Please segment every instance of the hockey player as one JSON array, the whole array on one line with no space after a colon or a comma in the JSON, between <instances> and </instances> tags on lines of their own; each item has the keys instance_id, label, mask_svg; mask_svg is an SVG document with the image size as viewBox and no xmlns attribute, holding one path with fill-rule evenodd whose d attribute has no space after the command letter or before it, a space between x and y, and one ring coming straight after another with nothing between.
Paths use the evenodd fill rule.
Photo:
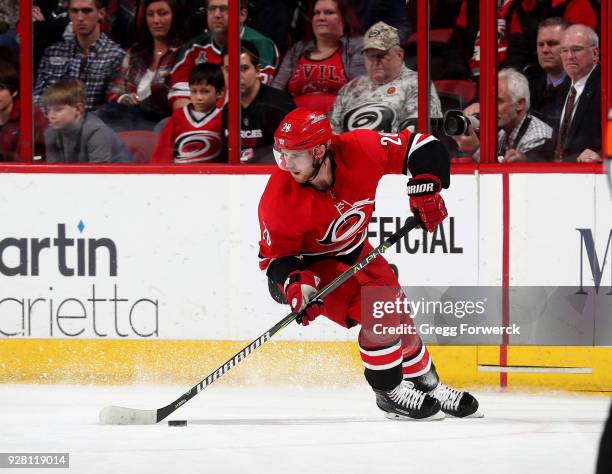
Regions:
<instances>
[{"instance_id":1,"label":"hockey player","mask_svg":"<svg viewBox=\"0 0 612 474\"><path fill-rule=\"evenodd\" d=\"M368 225L374 209L374 199L379 180L386 174L410 173L412 177L408 184L410 208L427 230L432 231L448 215L440 191L449 186L450 168L448 152L434 137L405 130L392 134L366 130L357 130L334 136L326 115L299 108L286 115L275 133L275 155L279 168L272 173L259 205L261 238L259 248L261 269L266 271L269 278L283 289L286 298L293 311L305 310L298 323L306 325L322 314L346 328L362 324L358 341L366 379L374 390L378 407L391 419L440 419L446 414L460 417L479 416L478 403L472 395L441 384L427 349L415 331L396 336L375 334L372 317L364 298L364 290L372 290L382 300L392 302L405 297L390 266L381 255L322 300L310 300L315 292L373 249L366 239ZM407 314L391 314L393 320L414 326Z\"/></svg>"}]
</instances>

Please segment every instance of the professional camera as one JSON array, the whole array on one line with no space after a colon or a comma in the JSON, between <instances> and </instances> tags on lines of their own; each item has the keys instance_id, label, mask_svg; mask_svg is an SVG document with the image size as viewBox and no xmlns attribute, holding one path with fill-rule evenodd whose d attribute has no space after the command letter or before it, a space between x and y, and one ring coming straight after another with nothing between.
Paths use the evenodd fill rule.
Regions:
<instances>
[{"instance_id":1,"label":"professional camera","mask_svg":"<svg viewBox=\"0 0 612 474\"><path fill-rule=\"evenodd\" d=\"M478 132L480 123L479 118L479 114L476 114L468 116L464 115L462 111L456 110L448 110L444 115L443 124L443 128L446 135L450 136L467 135L470 126Z\"/></svg>"}]
</instances>

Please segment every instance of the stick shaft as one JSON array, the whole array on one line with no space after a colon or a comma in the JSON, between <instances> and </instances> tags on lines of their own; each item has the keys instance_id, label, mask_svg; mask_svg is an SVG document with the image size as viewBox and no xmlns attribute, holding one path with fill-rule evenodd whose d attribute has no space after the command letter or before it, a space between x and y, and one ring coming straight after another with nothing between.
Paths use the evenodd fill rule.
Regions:
<instances>
[{"instance_id":1,"label":"stick shaft","mask_svg":"<svg viewBox=\"0 0 612 474\"><path fill-rule=\"evenodd\" d=\"M263 344L267 342L276 334L286 327L301 314L292 312L249 344L218 368L172 403L157 410L157 422L161 421L177 409L245 359ZM413 217L409 217L401 228L362 259L354 264L314 295L312 299L322 299L355 274L360 271L373 260L384 253L387 249L396 243L411 230L418 226L418 221Z\"/></svg>"}]
</instances>

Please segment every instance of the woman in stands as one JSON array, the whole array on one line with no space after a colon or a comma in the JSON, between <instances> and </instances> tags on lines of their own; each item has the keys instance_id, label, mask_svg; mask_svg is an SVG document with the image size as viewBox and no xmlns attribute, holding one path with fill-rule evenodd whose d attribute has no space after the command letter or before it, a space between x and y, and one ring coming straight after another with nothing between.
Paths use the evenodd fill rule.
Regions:
<instances>
[{"instance_id":1,"label":"woman in stands","mask_svg":"<svg viewBox=\"0 0 612 474\"><path fill-rule=\"evenodd\" d=\"M305 39L296 43L287 53L272 84L276 88L288 91L297 105L304 108L326 112L332 107L339 89L347 82L355 77L366 73L361 48L363 30L353 10L346 0L317 0L313 5L310 14L312 29L308 31Z\"/></svg>"},{"instance_id":2,"label":"woman in stands","mask_svg":"<svg viewBox=\"0 0 612 474\"><path fill-rule=\"evenodd\" d=\"M181 40L178 33L180 17L176 0L146 0L145 5L146 28L142 28L142 39L128 50L120 70L107 91L107 104L98 111L98 115L113 128L117 131L134 130L153 130L158 122L172 114L167 98L170 85L170 72L173 67L181 45Z\"/></svg>"}]
</instances>

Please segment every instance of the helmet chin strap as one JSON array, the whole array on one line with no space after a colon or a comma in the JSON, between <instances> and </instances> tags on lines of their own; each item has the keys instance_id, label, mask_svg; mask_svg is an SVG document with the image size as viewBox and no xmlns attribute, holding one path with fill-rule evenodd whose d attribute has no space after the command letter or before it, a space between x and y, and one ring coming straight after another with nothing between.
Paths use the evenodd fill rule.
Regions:
<instances>
[{"instance_id":1,"label":"helmet chin strap","mask_svg":"<svg viewBox=\"0 0 612 474\"><path fill-rule=\"evenodd\" d=\"M325 151L321 160L320 159L317 165L317 160L316 160L313 155L313 164L314 170L310 177L305 182L309 183L313 181L317 176L323 163L327 158L327 145L322 145L325 146Z\"/></svg>"}]
</instances>

